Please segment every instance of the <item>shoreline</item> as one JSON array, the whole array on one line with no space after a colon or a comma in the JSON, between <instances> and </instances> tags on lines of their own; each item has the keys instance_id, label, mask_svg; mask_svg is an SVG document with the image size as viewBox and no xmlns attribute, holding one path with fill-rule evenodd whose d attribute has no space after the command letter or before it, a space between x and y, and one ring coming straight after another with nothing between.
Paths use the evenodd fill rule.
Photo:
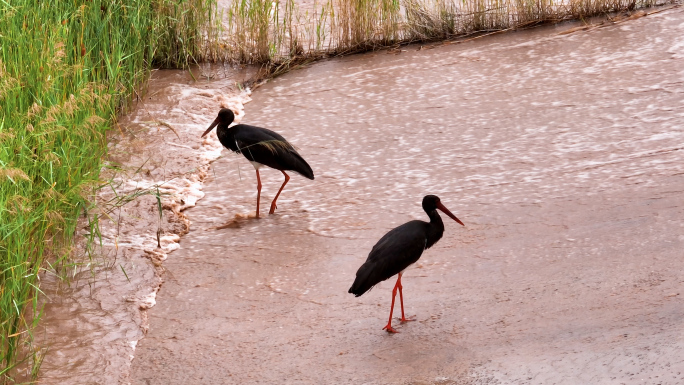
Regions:
<instances>
[{"instance_id":1,"label":"shoreline","mask_svg":"<svg viewBox=\"0 0 684 385\"><path fill-rule=\"evenodd\" d=\"M240 112L236 121L244 116L244 104L249 102L250 91L236 89L233 84L246 74L244 70L219 71L221 66L206 66L194 70L223 72L222 91L205 92L202 81L195 82L185 70L156 70L150 81L147 96L118 121L117 128L110 133L107 165L103 172L113 189L102 189L97 200L109 213L99 212L102 248L96 251L102 255L92 261L86 258L74 262L83 266L70 283L61 283L43 272L41 288L44 292L45 315L39 327L39 345L57 351L44 356L39 381L63 381L74 376L83 381L125 382L137 343L148 331L147 310L156 305L156 295L164 280L163 263L171 253L179 249L181 237L189 230L191 222L183 212L197 203L204 195L202 188L211 163L220 157L223 149L214 133L201 140L199 136L223 105ZM184 103L192 99L201 106L201 111L185 111ZM99 330L94 337L85 331L94 329ZM77 336L84 331L87 338L81 341ZM76 367L73 361L74 356L81 357ZM154 102L160 95L165 101Z\"/></svg>"}]
</instances>

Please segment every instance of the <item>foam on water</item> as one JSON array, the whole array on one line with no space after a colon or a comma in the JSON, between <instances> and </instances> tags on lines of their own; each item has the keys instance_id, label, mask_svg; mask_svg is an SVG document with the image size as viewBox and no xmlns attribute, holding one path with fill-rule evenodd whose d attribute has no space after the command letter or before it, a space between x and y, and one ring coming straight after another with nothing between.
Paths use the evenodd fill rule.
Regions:
<instances>
[{"instance_id":1,"label":"foam on water","mask_svg":"<svg viewBox=\"0 0 684 385\"><path fill-rule=\"evenodd\" d=\"M195 168L181 176L168 180L153 180L136 176L130 178L126 175L120 176L114 179L114 183L120 182L120 186L116 191L117 195L129 195L141 191L159 191L163 208L169 208L175 213L179 213L190 207L194 207L200 199L204 198L203 182L210 164L221 156L223 148L219 140L214 130L201 141L201 146L196 150L189 146L175 145L184 149L183 157L188 160L190 164L194 164ZM108 228L103 232L105 245L112 246L123 245L158 254L161 258L166 259L168 253L178 249L180 238L179 234L165 233L159 237L161 247L157 247L157 234L151 228L147 234L130 236L124 239L117 239L114 228ZM198 92L195 88L187 88L178 86L177 90L180 95L180 99L187 102L198 96L215 98L219 103L220 107L229 108L235 112L236 116L234 124L238 124L244 115L244 104L249 102L251 91L248 89L236 95L227 96L220 93L203 90ZM202 114L194 114L181 109L174 109L178 112L189 116L194 120L201 122L200 127L208 126L214 116ZM194 133L198 131L198 124L188 123L184 124L174 123L174 127L182 132ZM144 123L139 116L131 123Z\"/></svg>"},{"instance_id":2,"label":"foam on water","mask_svg":"<svg viewBox=\"0 0 684 385\"><path fill-rule=\"evenodd\" d=\"M51 293L63 291L58 281L53 284L50 276L43 278L44 288L51 295L46 300L46 314L41 325L45 330L45 344L64 354L47 355L42 368L41 381L69 382L76 377L82 382L107 383L125 383L137 343L148 331L147 310L156 305L156 296L162 282L162 264L172 252L181 248L180 239L191 223L183 211L196 205L204 196L204 181L211 163L220 157L223 149L214 131L202 140L199 136L213 120L221 107L231 108L236 114L236 123L244 117L244 104L250 101L250 90L232 91L235 80L230 78L212 83L216 88L206 89L205 84L185 81L185 74L179 71L159 71L155 76L164 80L151 83L150 96L145 98L134 111L119 122L123 136L110 143L110 159L121 171L111 177L114 190L102 189L99 198L105 202L117 197L134 196L144 192L159 193L164 216L160 219L156 199L146 194L115 210L106 218L99 219L103 252L107 254L101 266L97 263L92 270L79 273L88 275L88 279L76 281L64 294Z\"/></svg>"},{"instance_id":3,"label":"foam on water","mask_svg":"<svg viewBox=\"0 0 684 385\"><path fill-rule=\"evenodd\" d=\"M178 177L168 180L154 180L134 177L129 179L125 176L116 192L119 195L129 195L139 191L158 190L161 196L162 207L171 209L174 213L179 214L183 211L196 205L198 200L204 198L203 182L211 163L220 157L223 147L219 141L215 129L203 139L200 147L196 150L188 146L180 147L190 151L184 151L184 157L190 162L196 166L193 170ZM180 235L172 232L166 232L160 235L156 234L151 227L146 234L134 235L119 239L116 233L117 229L109 227L102 232L104 246L117 247L123 245L133 249L138 249L146 253L159 264L168 258L168 254L180 248ZM198 97L210 97L217 100L221 108L230 108L235 112L236 116L234 124L238 124L244 115L244 105L250 101L251 90L247 89L236 95L227 96L215 91L197 91L197 89L179 86L176 91L180 94L180 99L187 103ZM135 299L141 310L146 310L154 306L156 302L156 294L161 286L157 285L148 294ZM212 115L194 114L182 109L178 108L174 112L186 114L196 121L205 122L201 127L207 126L214 120ZM173 127L182 132L194 133L198 131L198 125L193 123L179 124L175 123ZM136 117L133 123L141 123L140 118ZM128 341L132 343L138 341Z\"/></svg>"}]
</instances>

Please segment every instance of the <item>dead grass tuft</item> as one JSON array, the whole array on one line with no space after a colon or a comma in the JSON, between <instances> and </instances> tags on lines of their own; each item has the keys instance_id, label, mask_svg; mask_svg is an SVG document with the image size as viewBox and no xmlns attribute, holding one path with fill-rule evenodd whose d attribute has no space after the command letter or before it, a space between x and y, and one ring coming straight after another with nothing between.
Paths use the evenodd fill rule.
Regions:
<instances>
[{"instance_id":1,"label":"dead grass tuft","mask_svg":"<svg viewBox=\"0 0 684 385\"><path fill-rule=\"evenodd\" d=\"M225 57L235 62L263 64L262 77L275 76L296 67L321 58L418 42L426 42L523 28L542 23L556 22L636 9L665 3L670 0L402 0L330 0L315 3L305 11L300 10L293 0L233 0L225 26L226 39L218 45L225 53Z\"/></svg>"}]
</instances>

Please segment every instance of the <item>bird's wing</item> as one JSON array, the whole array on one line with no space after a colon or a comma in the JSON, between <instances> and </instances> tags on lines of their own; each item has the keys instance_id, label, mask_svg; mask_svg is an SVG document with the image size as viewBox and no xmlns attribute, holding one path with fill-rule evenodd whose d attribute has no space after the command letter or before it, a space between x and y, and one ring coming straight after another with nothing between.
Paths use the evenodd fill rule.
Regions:
<instances>
[{"instance_id":1,"label":"bird's wing","mask_svg":"<svg viewBox=\"0 0 684 385\"><path fill-rule=\"evenodd\" d=\"M235 132L233 137L241 153L248 159L279 170L291 170L297 172L310 179L314 179L313 171L306 161L302 158L291 144L282 136L268 129L253 126L243 125L237 125L232 128Z\"/></svg>"},{"instance_id":2,"label":"bird's wing","mask_svg":"<svg viewBox=\"0 0 684 385\"><path fill-rule=\"evenodd\" d=\"M386 279L400 272L419 259L426 245L426 233L424 230L425 223L421 221L411 221L390 231L378 241L369 254L367 261L374 261L375 263L390 264L393 268L387 269L391 274L383 279Z\"/></svg>"},{"instance_id":3,"label":"bird's wing","mask_svg":"<svg viewBox=\"0 0 684 385\"><path fill-rule=\"evenodd\" d=\"M295 151L293 146L282 136L275 132L264 128L246 125L238 125L231 128L235 131L234 137L241 151L242 152L250 150L258 146L269 149L269 147L278 148L288 151Z\"/></svg>"},{"instance_id":4,"label":"bird's wing","mask_svg":"<svg viewBox=\"0 0 684 385\"><path fill-rule=\"evenodd\" d=\"M355 281L349 291L357 296L361 295L378 283L388 279L397 274L419 259L425 248L426 242L425 223L421 221L411 221L390 231L378 241L371 251L366 261L357 272Z\"/></svg>"}]
</instances>

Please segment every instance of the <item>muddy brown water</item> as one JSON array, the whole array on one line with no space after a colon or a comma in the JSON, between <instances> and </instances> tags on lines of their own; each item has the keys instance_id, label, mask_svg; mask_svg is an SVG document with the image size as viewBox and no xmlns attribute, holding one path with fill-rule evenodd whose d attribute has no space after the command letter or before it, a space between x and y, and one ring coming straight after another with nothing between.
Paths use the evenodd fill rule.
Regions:
<instances>
[{"instance_id":1,"label":"muddy brown water","mask_svg":"<svg viewBox=\"0 0 684 385\"><path fill-rule=\"evenodd\" d=\"M187 232L188 218L182 213L183 209L193 206L202 195L201 186L208 170L208 163L219 154L215 143L200 143L197 139L197 127L208 125L217 105L224 104L240 111L239 91L234 84L251 76L252 70L219 66L205 66L192 69L193 75L185 71L156 71L152 76L147 94L130 114L121 118L116 127L110 134L108 161L111 167L102 171L103 178L112 184L101 190L99 204L111 212L100 217L101 242L96 238L93 259L84 254L84 250L76 250L76 262L81 264L77 269L60 268L58 273L68 276L67 281L61 281L47 269L41 273L41 289L43 293L44 313L36 333L36 345L44 351L39 382L59 384L109 384L126 383L136 345L148 329L146 310L155 305L155 296L161 282L163 260L178 247L178 236ZM158 202L154 196L146 194L119 208L103 203L114 198L113 188L120 197L138 193L151 186L159 186L163 204L163 219L159 219ZM82 234L89 231L84 219L79 227ZM162 248L158 248L157 231L159 227Z\"/></svg>"},{"instance_id":2,"label":"muddy brown water","mask_svg":"<svg viewBox=\"0 0 684 385\"><path fill-rule=\"evenodd\" d=\"M148 334L138 342L129 371L117 381L138 384L323 384L679 384L684 382L684 284L680 273L684 268L684 9L675 9L603 28L559 35L567 26L538 29L428 49L411 46L397 54L384 51L319 63L279 78L254 91L242 122L272 128L298 146L317 174L314 182L295 175L279 199L276 214L253 220L256 189L254 170L243 158L225 151L206 174L203 191L207 195L184 213L191 221L190 232L181 239L181 247L163 262L164 282L150 311ZM396 326L400 334L383 333L394 280L383 282L359 299L347 293L356 271L377 239L393 227L412 219L427 219L419 204L424 194L434 194L466 224L465 228L445 218L445 235L403 278L406 310L418 321ZM186 123L188 147L198 142L205 122L212 120L227 84L219 83ZM283 180L278 171L263 170L262 214Z\"/></svg>"}]
</instances>

